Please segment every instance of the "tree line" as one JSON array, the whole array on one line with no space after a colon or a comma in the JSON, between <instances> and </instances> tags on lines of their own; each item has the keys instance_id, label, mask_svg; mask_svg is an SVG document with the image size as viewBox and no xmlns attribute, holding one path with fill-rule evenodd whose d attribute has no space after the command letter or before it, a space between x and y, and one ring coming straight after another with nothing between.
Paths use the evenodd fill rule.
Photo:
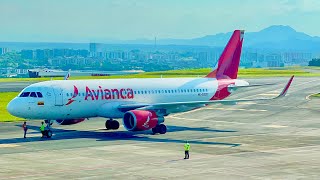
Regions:
<instances>
[{"instance_id":1,"label":"tree line","mask_svg":"<svg viewBox=\"0 0 320 180\"><path fill-rule=\"evenodd\" d=\"M314 60L313 58L310 62L309 60L309 66L320 66L320 58L316 58Z\"/></svg>"}]
</instances>

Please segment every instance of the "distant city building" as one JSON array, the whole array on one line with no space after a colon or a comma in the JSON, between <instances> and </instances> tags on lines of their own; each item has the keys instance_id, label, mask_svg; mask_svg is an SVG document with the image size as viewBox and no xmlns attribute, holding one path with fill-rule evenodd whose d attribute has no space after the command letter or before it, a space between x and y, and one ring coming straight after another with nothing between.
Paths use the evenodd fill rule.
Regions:
<instances>
[{"instance_id":1,"label":"distant city building","mask_svg":"<svg viewBox=\"0 0 320 180\"><path fill-rule=\"evenodd\" d=\"M53 49L53 57L64 57L65 54L65 50L63 49Z\"/></svg>"},{"instance_id":2,"label":"distant city building","mask_svg":"<svg viewBox=\"0 0 320 180\"><path fill-rule=\"evenodd\" d=\"M65 49L36 49L35 51L31 50L22 50L21 53L21 57L24 59L31 59L44 60L48 60L52 58L63 57L88 57L89 55L89 51L87 50L83 50Z\"/></svg>"},{"instance_id":3,"label":"distant city building","mask_svg":"<svg viewBox=\"0 0 320 180\"><path fill-rule=\"evenodd\" d=\"M98 43L90 43L89 46L90 56L93 57L99 56L101 57L103 51L102 46L102 44Z\"/></svg>"},{"instance_id":4,"label":"distant city building","mask_svg":"<svg viewBox=\"0 0 320 180\"><path fill-rule=\"evenodd\" d=\"M104 76L119 75L132 74L136 74L144 72L145 71L137 70L131 70L129 71L72 71L70 72L71 76ZM31 69L26 71L28 72L30 78L47 77L64 77L68 71L57 70L53 69Z\"/></svg>"},{"instance_id":5,"label":"distant city building","mask_svg":"<svg viewBox=\"0 0 320 180\"><path fill-rule=\"evenodd\" d=\"M34 54L33 50L22 50L21 53L21 57L24 59L33 59L34 58Z\"/></svg>"},{"instance_id":6,"label":"distant city building","mask_svg":"<svg viewBox=\"0 0 320 180\"><path fill-rule=\"evenodd\" d=\"M269 54L265 56L265 60L266 60L268 68L269 67L279 67L284 66L284 62L283 64L281 56L280 54Z\"/></svg>"},{"instance_id":7,"label":"distant city building","mask_svg":"<svg viewBox=\"0 0 320 180\"><path fill-rule=\"evenodd\" d=\"M283 53L282 57L285 63L289 65L308 65L308 63L312 58L312 53L293 52L285 52L287 53Z\"/></svg>"},{"instance_id":8,"label":"distant city building","mask_svg":"<svg viewBox=\"0 0 320 180\"><path fill-rule=\"evenodd\" d=\"M7 54L5 53L9 52L9 49L7 48L0 48L0 55Z\"/></svg>"},{"instance_id":9,"label":"distant city building","mask_svg":"<svg viewBox=\"0 0 320 180\"><path fill-rule=\"evenodd\" d=\"M112 45L108 46L108 51L103 50L104 45L97 43L89 43L89 50L83 49L48 49L22 50L20 54L25 66L39 68L44 68L44 67L68 69L69 68L86 70L90 69L101 70L114 70L137 69L148 71L154 71L174 69L197 68L211 68L215 66L223 50L222 48L198 47L179 47L173 46L162 50L160 45L156 50L153 48L141 46L114 46ZM270 50L260 50L248 49L242 52L240 64L241 67L280 67L290 65L305 65L316 55L314 54L306 52L274 52ZM29 59L34 59L37 61L24 61Z\"/></svg>"}]
</instances>

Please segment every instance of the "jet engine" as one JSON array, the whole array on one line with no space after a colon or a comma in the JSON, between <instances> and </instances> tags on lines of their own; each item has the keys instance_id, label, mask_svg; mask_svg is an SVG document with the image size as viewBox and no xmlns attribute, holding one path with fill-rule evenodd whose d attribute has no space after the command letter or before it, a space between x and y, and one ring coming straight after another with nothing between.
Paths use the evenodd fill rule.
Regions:
<instances>
[{"instance_id":1,"label":"jet engine","mask_svg":"<svg viewBox=\"0 0 320 180\"><path fill-rule=\"evenodd\" d=\"M80 118L78 119L60 119L56 120L57 124L62 125L70 125L79 123L85 120L85 118Z\"/></svg>"},{"instance_id":2,"label":"jet engine","mask_svg":"<svg viewBox=\"0 0 320 180\"><path fill-rule=\"evenodd\" d=\"M158 117L156 113L157 112L152 111L142 110L130 110L132 111L128 111L124 114L123 121L124 127L129 131L141 131L148 130L155 127L160 123L164 122L164 118L162 117Z\"/></svg>"}]
</instances>

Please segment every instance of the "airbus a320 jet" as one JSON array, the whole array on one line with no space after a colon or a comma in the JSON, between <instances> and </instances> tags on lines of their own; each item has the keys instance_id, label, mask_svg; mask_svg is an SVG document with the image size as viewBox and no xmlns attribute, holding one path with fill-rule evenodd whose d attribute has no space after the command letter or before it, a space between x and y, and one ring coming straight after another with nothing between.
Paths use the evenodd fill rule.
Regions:
<instances>
[{"instance_id":1,"label":"airbus a320 jet","mask_svg":"<svg viewBox=\"0 0 320 180\"><path fill-rule=\"evenodd\" d=\"M272 98L225 100L231 94L237 92L236 90L251 87L247 81L237 79L239 64L243 41L244 31L239 30L235 30L220 57L217 64L216 68L206 76L201 78L158 78L136 79L118 79L96 80L58 80L35 83L22 90L20 94L16 97L8 104L7 109L12 115L23 118L30 119L41 119L47 121L49 128L54 120L61 125L67 125L79 123L88 118L99 117L107 118L104 126L108 129L119 129L119 122L113 119L122 119L124 127L129 131L143 131L152 129L153 133L165 134L167 131L165 124L165 117L170 114L184 112L203 107L210 104L236 104L237 102L258 101L268 101L285 96L294 77L292 76L280 94L276 97ZM52 131L49 129L48 137L52 137Z\"/></svg>"}]
</instances>

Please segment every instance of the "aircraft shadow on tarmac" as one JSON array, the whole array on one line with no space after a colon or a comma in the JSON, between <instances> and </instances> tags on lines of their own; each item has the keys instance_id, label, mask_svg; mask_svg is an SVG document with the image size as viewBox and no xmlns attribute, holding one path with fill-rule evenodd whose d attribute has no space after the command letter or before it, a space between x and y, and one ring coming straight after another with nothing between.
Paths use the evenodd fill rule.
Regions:
<instances>
[{"instance_id":1,"label":"aircraft shadow on tarmac","mask_svg":"<svg viewBox=\"0 0 320 180\"><path fill-rule=\"evenodd\" d=\"M68 130L52 128L53 133L54 131L54 135L51 139L46 138L34 137L27 137L26 139L22 138L0 139L0 144L6 144L21 143L38 141L57 140L75 139L84 138L90 138L95 139L98 141L112 141L117 140L130 141L153 142L179 143L185 143L185 140L164 138L166 137L162 135L157 136L156 134L154 139L153 136L155 135L151 135L150 131L140 131L136 132L124 131L107 131L109 130L102 131L101 129L92 131L74 130ZM168 129L168 133L172 132L187 131L194 131L223 133L238 132L231 130L221 130L211 129L207 127L198 127L196 128L180 126L167 126ZM218 145L234 147L240 146L241 144L234 143L216 142L210 142L194 140L188 140L189 143L195 144L214 145ZM29 130L35 130L26 134L39 134L39 126L34 126L28 125ZM18 128L22 126L17 125ZM23 133L21 131L21 136Z\"/></svg>"}]
</instances>

